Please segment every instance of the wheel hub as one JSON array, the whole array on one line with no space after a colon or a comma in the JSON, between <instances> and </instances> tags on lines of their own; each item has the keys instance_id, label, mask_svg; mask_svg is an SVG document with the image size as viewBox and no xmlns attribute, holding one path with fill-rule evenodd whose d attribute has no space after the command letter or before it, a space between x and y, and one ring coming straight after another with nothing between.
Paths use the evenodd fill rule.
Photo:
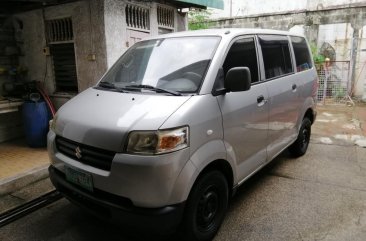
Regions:
<instances>
[{"instance_id":1,"label":"wheel hub","mask_svg":"<svg viewBox=\"0 0 366 241\"><path fill-rule=\"evenodd\" d=\"M310 136L309 130L306 128L304 128L302 132L303 137L302 140L303 138L302 143L302 148L306 148L306 146L307 146L309 142Z\"/></svg>"},{"instance_id":2,"label":"wheel hub","mask_svg":"<svg viewBox=\"0 0 366 241\"><path fill-rule=\"evenodd\" d=\"M210 189L203 193L199 202L197 215L197 219L199 227L203 229L209 229L211 225L212 225L217 213L219 206L219 198L217 192L214 190Z\"/></svg>"}]
</instances>

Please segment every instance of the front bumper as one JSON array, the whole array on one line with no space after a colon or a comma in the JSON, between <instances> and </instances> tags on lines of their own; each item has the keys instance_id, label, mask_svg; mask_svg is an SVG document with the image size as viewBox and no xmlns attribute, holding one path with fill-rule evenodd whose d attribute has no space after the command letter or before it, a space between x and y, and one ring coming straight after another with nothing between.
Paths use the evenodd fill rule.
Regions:
<instances>
[{"instance_id":1,"label":"front bumper","mask_svg":"<svg viewBox=\"0 0 366 241\"><path fill-rule=\"evenodd\" d=\"M85 209L89 212L103 219L121 224L128 227L152 231L159 233L166 233L173 232L181 222L184 209L184 202L159 208L142 208L136 207L126 198L118 196L96 189L93 193L83 189L67 181L64 174L51 165L49 168L49 174L51 181L59 192L73 203Z\"/></svg>"},{"instance_id":2,"label":"front bumper","mask_svg":"<svg viewBox=\"0 0 366 241\"><path fill-rule=\"evenodd\" d=\"M48 149L51 165L62 173L65 173L65 167L71 167L92 175L93 188L118 196L126 197L132 202L134 206L145 208L157 208L183 202L187 199L190 187L187 183L189 183L193 174L196 170L189 159L189 148L167 154L150 156L130 155L123 153L116 153L113 158L111 165L110 170L104 170L81 162L62 153L57 149L55 140L56 135L52 130L48 134Z\"/></svg>"}]
</instances>

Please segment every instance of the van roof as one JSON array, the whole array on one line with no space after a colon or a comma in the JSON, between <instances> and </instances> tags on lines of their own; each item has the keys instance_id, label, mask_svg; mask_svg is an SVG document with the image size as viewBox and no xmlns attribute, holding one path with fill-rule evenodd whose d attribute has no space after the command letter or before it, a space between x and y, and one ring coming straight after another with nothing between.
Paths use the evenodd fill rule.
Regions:
<instances>
[{"instance_id":1,"label":"van roof","mask_svg":"<svg viewBox=\"0 0 366 241\"><path fill-rule=\"evenodd\" d=\"M220 29L207 29L201 30L187 31L177 32L166 34L161 35L149 38L145 38L148 39L167 38L172 37L195 36L220 36L222 37L231 36L231 37L239 35L256 34L267 34L282 35L299 36L304 37L303 35L299 34L291 33L287 31L282 31L269 29L265 29L243 28L222 28Z\"/></svg>"}]
</instances>

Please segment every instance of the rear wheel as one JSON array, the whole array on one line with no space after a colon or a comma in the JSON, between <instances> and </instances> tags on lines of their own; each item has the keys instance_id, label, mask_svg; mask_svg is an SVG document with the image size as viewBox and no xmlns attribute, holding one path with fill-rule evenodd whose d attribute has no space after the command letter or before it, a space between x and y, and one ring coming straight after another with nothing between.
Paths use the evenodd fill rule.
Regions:
<instances>
[{"instance_id":1,"label":"rear wheel","mask_svg":"<svg viewBox=\"0 0 366 241\"><path fill-rule=\"evenodd\" d=\"M311 129L311 122L308 117L305 117L302 122L298 136L296 140L289 148L290 153L295 157L299 157L305 154L307 150L310 141Z\"/></svg>"},{"instance_id":2,"label":"rear wheel","mask_svg":"<svg viewBox=\"0 0 366 241\"><path fill-rule=\"evenodd\" d=\"M211 240L217 232L224 218L228 203L228 187L227 180L221 172L217 171L213 171L206 173L201 177L200 177L192 189L188 199L183 224L183 232L184 240L201 241Z\"/></svg>"}]
</instances>

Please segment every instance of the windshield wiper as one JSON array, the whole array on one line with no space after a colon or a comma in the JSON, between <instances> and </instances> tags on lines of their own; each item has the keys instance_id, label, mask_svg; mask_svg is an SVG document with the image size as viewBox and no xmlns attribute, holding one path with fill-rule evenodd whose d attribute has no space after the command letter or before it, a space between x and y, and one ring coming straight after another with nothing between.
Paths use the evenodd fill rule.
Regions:
<instances>
[{"instance_id":1,"label":"windshield wiper","mask_svg":"<svg viewBox=\"0 0 366 241\"><path fill-rule=\"evenodd\" d=\"M111 89L115 89L116 88L114 84L111 83L106 81L103 81L99 83L98 86L105 88Z\"/></svg>"},{"instance_id":2,"label":"windshield wiper","mask_svg":"<svg viewBox=\"0 0 366 241\"><path fill-rule=\"evenodd\" d=\"M115 90L121 92L127 92L125 91L121 88L117 87L112 83L105 81L103 81L99 83L97 87L100 87L108 89Z\"/></svg>"},{"instance_id":3,"label":"windshield wiper","mask_svg":"<svg viewBox=\"0 0 366 241\"><path fill-rule=\"evenodd\" d=\"M170 90L160 88L149 85L145 85L139 84L141 85L129 85L124 87L124 89L146 89L158 92L161 92L168 93L175 96L181 96L182 94L178 92Z\"/></svg>"}]
</instances>

